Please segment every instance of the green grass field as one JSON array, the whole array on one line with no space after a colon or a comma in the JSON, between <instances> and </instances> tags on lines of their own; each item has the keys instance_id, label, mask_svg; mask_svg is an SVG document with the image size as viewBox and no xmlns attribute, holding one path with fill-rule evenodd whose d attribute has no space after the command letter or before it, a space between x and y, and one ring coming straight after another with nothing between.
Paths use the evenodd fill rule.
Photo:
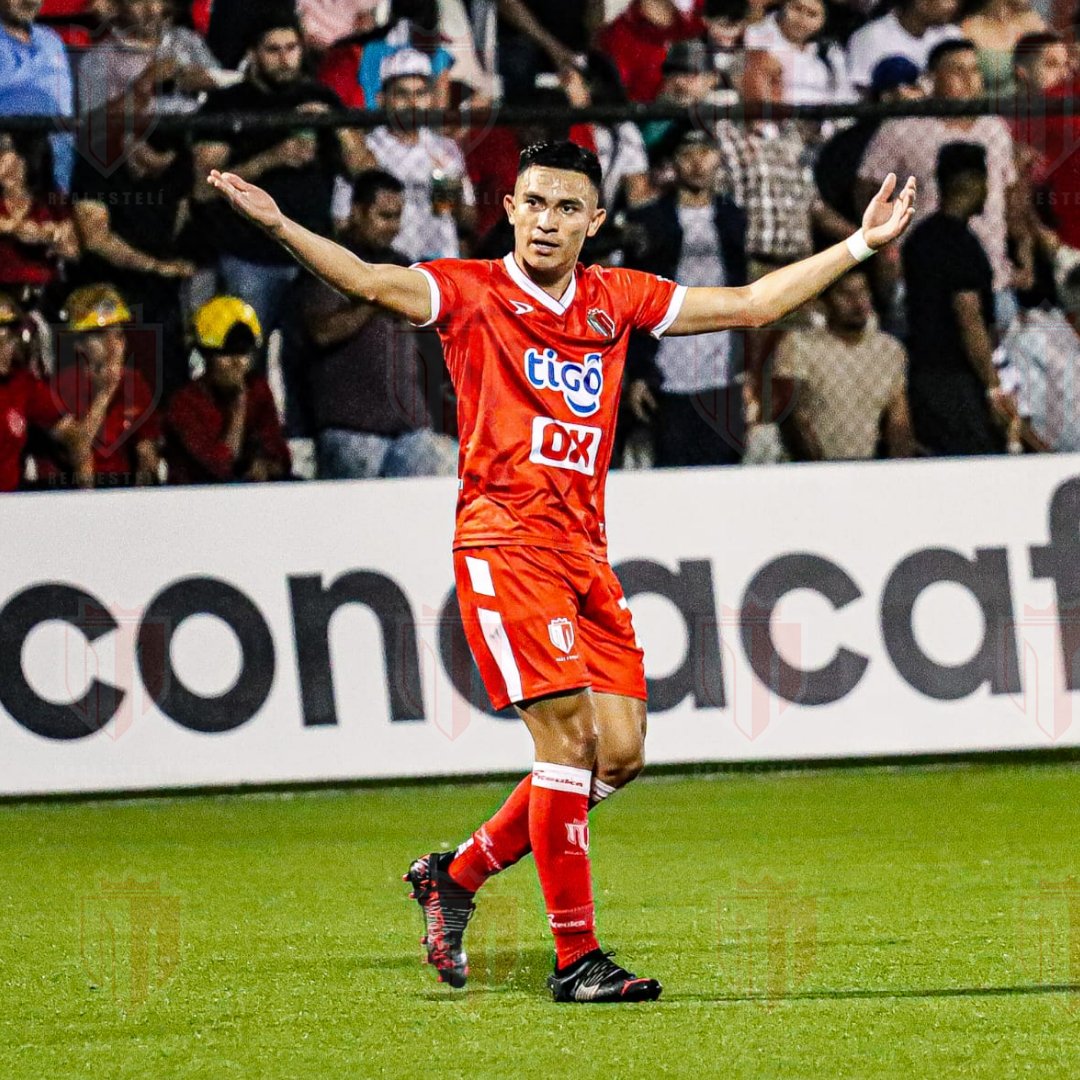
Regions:
<instances>
[{"instance_id":1,"label":"green grass field","mask_svg":"<svg viewBox=\"0 0 1080 1080\"><path fill-rule=\"evenodd\" d=\"M551 953L531 860L488 885L470 933L471 985L464 993L443 988L419 962L420 917L399 879L412 855L458 841L497 803L509 785L407 787L282 795L0 806L0 1079L195 1077L654 1077L1071 1077L1080 1076L1080 979L1080 770L1060 764L728 775L640 780L593 816L592 844L602 940L629 966L665 982L661 1003L626 1007L555 1006L545 995Z\"/></svg>"}]
</instances>

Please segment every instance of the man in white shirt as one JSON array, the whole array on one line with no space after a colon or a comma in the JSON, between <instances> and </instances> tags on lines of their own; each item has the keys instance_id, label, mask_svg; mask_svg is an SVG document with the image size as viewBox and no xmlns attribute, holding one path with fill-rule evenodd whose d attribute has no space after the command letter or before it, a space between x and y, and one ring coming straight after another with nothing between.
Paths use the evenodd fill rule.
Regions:
<instances>
[{"instance_id":1,"label":"man in white shirt","mask_svg":"<svg viewBox=\"0 0 1080 1080\"><path fill-rule=\"evenodd\" d=\"M461 152L456 143L424 126L413 126L404 122L431 109L433 73L430 58L414 49L401 49L389 55L382 65L380 103L392 116L400 116L403 122L398 127L380 126L367 137L368 146L379 165L405 186L405 203L401 229L394 246L412 261L460 257L458 227L468 225L476 199Z\"/></svg>"},{"instance_id":2,"label":"man in white shirt","mask_svg":"<svg viewBox=\"0 0 1080 1080\"><path fill-rule=\"evenodd\" d=\"M868 23L852 35L847 46L850 79L856 88L864 92L869 89L873 69L879 61L889 56L904 56L924 71L931 50L942 41L963 36L959 27L953 24L959 9L958 0L903 0L898 6L885 15Z\"/></svg>"}]
</instances>

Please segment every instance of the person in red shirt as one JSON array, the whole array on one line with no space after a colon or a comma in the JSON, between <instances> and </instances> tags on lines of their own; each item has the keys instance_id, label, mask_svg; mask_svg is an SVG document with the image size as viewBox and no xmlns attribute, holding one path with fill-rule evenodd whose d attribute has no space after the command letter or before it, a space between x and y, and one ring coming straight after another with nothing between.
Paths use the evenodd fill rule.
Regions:
<instances>
[{"instance_id":1,"label":"person in red shirt","mask_svg":"<svg viewBox=\"0 0 1080 1080\"><path fill-rule=\"evenodd\" d=\"M45 432L55 444L57 452L84 486L89 486L92 469L90 450L90 427L103 417L107 401L105 392L96 395L81 421L68 414L62 402L49 385L30 371L27 362L28 342L33 331L21 307L8 294L0 293L0 492L10 492L20 488L29 435L33 427Z\"/></svg>"},{"instance_id":2,"label":"person in red shirt","mask_svg":"<svg viewBox=\"0 0 1080 1080\"><path fill-rule=\"evenodd\" d=\"M253 307L236 297L218 296L202 306L194 316L195 339L206 363L206 373L173 396L165 420L165 449L169 484L220 483L234 481L264 481L288 478L292 463L272 394L265 377L250 374L253 361L262 340L261 327Z\"/></svg>"},{"instance_id":3,"label":"person in red shirt","mask_svg":"<svg viewBox=\"0 0 1080 1080\"><path fill-rule=\"evenodd\" d=\"M120 292L107 285L91 285L76 289L65 303L68 330L75 335L74 362L60 370L55 381L55 395L66 412L80 421L86 421L90 447L89 469L82 475L70 475L43 462L41 472L50 483L100 487L143 486L157 483L160 460L158 449L161 431L154 395L144 376L130 363L127 330L134 319ZM106 404L103 412L94 407L104 394Z\"/></svg>"},{"instance_id":4,"label":"person in red shirt","mask_svg":"<svg viewBox=\"0 0 1080 1080\"><path fill-rule=\"evenodd\" d=\"M663 80L662 68L669 46L675 42L702 37L705 33L705 24L697 14L682 12L672 0L633 0L628 8L598 32L596 46L615 60L628 96L632 102L650 103L655 100Z\"/></svg>"},{"instance_id":5,"label":"person in red shirt","mask_svg":"<svg viewBox=\"0 0 1080 1080\"><path fill-rule=\"evenodd\" d=\"M904 231L913 215L914 179L892 200L897 177L889 175L865 212L861 229L848 240L742 287L684 287L642 271L579 265L581 248L606 220L598 199L603 177L596 155L570 142L535 145L521 152L514 191L503 200L514 238L513 250L500 260L440 260L408 268L370 264L289 220L266 193L232 174L211 173L210 185L342 294L378 304L439 333L459 401L460 462L454 569L465 633L494 707L514 703L534 742L535 765L498 812L455 851L420 856L406 872L426 921L427 960L451 986L464 986L468 971L463 939L476 891L486 879L532 851L554 939L557 966L547 982L555 1001L614 1002L656 1000L661 984L617 966L597 945L588 844L588 810L642 770L647 682L627 603L607 559L604 490L630 332L694 334L772 323L793 311Z\"/></svg>"}]
</instances>

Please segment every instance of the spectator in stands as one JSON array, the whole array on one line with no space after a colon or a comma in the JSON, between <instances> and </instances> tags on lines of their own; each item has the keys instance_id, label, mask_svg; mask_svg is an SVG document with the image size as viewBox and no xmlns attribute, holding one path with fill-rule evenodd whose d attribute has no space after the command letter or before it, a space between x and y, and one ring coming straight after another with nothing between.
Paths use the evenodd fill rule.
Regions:
<instances>
[{"instance_id":1,"label":"spectator in stands","mask_svg":"<svg viewBox=\"0 0 1080 1080\"><path fill-rule=\"evenodd\" d=\"M649 160L640 129L632 121L609 124L592 123L587 126L602 167L603 179L600 204L612 215L624 207L639 205L653 196L648 173ZM617 67L600 52L591 52L585 75L573 68L564 70L560 77L569 105L574 108L586 108L593 105L624 105L627 101Z\"/></svg>"},{"instance_id":2,"label":"spectator in stands","mask_svg":"<svg viewBox=\"0 0 1080 1080\"><path fill-rule=\"evenodd\" d=\"M284 26L291 25L299 26L295 0L260 0L256 3L251 0L213 0L206 36L207 44L225 69L238 70L246 58L256 36L270 21Z\"/></svg>"},{"instance_id":3,"label":"spectator in stands","mask_svg":"<svg viewBox=\"0 0 1080 1080\"><path fill-rule=\"evenodd\" d=\"M751 7L747 0L704 0L701 15L706 27L705 41L712 57L712 65L719 81L719 88L729 92L735 91L741 79L745 32L750 23Z\"/></svg>"},{"instance_id":4,"label":"spectator in stands","mask_svg":"<svg viewBox=\"0 0 1080 1080\"><path fill-rule=\"evenodd\" d=\"M743 446L741 392L737 379L740 356L735 332L726 331L694 337L665 338L658 343L635 335L632 346L628 403L638 420L655 424L656 466L678 466L736 464ZM727 196L716 194L721 157L713 135L688 126L681 131L673 158L677 182L675 191L629 214L630 235L637 239L627 244L625 264L667 277L689 286L705 284L739 286L746 284L745 215Z\"/></svg>"},{"instance_id":5,"label":"spectator in stands","mask_svg":"<svg viewBox=\"0 0 1080 1080\"><path fill-rule=\"evenodd\" d=\"M53 30L33 24L41 6L41 0L0 0L0 116L36 114L51 116L71 116L73 109L73 88L71 72L63 42ZM74 162L74 141L71 135L54 133L51 137L54 159L54 182L63 192L68 190Z\"/></svg>"},{"instance_id":6,"label":"spectator in stands","mask_svg":"<svg viewBox=\"0 0 1080 1080\"><path fill-rule=\"evenodd\" d=\"M180 235L188 216L193 177L191 156L185 148L173 149L153 136L147 140L133 143L117 169L106 176L82 156L74 173L72 191L75 220L84 250L82 261L70 278L86 284L109 280L140 312L141 326L157 328L156 356L138 356L157 393L164 399L187 381L187 357L183 347L184 327L181 312L181 284L195 273L196 266L185 254Z\"/></svg>"},{"instance_id":7,"label":"spectator in stands","mask_svg":"<svg viewBox=\"0 0 1080 1080\"><path fill-rule=\"evenodd\" d=\"M874 68L882 58L898 55L906 57L922 70L926 68L931 51L943 41L963 36L953 22L959 10L959 0L901 0L894 9L871 21L851 35L848 44L848 59L851 82L861 91L869 88Z\"/></svg>"},{"instance_id":8,"label":"spectator in stands","mask_svg":"<svg viewBox=\"0 0 1080 1080\"><path fill-rule=\"evenodd\" d=\"M960 26L965 37L974 43L986 93L995 97L1009 97L1015 92L1014 71L1014 48L1024 35L1047 31L1046 21L1031 7L1029 0L984 0L962 20Z\"/></svg>"},{"instance_id":9,"label":"spectator in stands","mask_svg":"<svg viewBox=\"0 0 1080 1080\"><path fill-rule=\"evenodd\" d=\"M85 425L85 434L90 444L89 462L76 474L44 468L39 471L50 484L107 487L146 485L158 482L160 423L155 395L130 360L126 327L134 318L123 297L110 286L98 285L77 288L66 301L67 328L74 336L75 362L58 372L55 393L66 412Z\"/></svg>"},{"instance_id":10,"label":"spectator in stands","mask_svg":"<svg viewBox=\"0 0 1080 1080\"><path fill-rule=\"evenodd\" d=\"M705 29L703 21L691 12L683 13L673 0L632 0L628 8L598 32L595 47L610 56L617 65L627 96L631 101L649 103L655 100L663 80L662 68L669 46L674 42L701 37Z\"/></svg>"},{"instance_id":11,"label":"spectator in stands","mask_svg":"<svg viewBox=\"0 0 1080 1080\"><path fill-rule=\"evenodd\" d=\"M173 397L165 419L165 451L169 484L221 483L235 481L262 481L287 479L292 461L267 379L252 373L253 362L262 342L262 329L253 307L236 297L218 296L199 308L193 319L195 341L206 363L206 372Z\"/></svg>"},{"instance_id":12,"label":"spectator in stands","mask_svg":"<svg viewBox=\"0 0 1080 1080\"><path fill-rule=\"evenodd\" d=\"M795 104L820 104L853 100L856 96L848 78L846 60L842 48L822 36L826 15L825 0L785 0L779 8L760 22L747 27L744 36L745 48L770 52L779 59L783 69L783 101Z\"/></svg>"},{"instance_id":13,"label":"spectator in stands","mask_svg":"<svg viewBox=\"0 0 1080 1080\"><path fill-rule=\"evenodd\" d=\"M121 0L115 20L105 40L84 52L78 67L79 113L84 114L101 109L119 112L123 120L146 113L190 113L197 109L201 95L218 87L227 78L219 63L202 38L189 29L172 25L167 0Z\"/></svg>"},{"instance_id":14,"label":"spectator in stands","mask_svg":"<svg viewBox=\"0 0 1080 1080\"><path fill-rule=\"evenodd\" d=\"M0 492L14 491L20 487L28 441L33 428L46 434L69 466L73 466L84 479L90 476L88 446L84 425L65 415L61 404L48 385L29 370L29 344L32 332L24 310L10 295L0 292ZM95 416L105 408L102 401L95 403Z\"/></svg>"},{"instance_id":15,"label":"spectator in stands","mask_svg":"<svg viewBox=\"0 0 1080 1080\"><path fill-rule=\"evenodd\" d=\"M821 148L814 165L815 181L824 204L838 216L838 230L829 230L829 236L838 239L851 235L859 226L862 211L856 202L855 190L859 170L867 148L883 122L877 117L865 117L835 133ZM873 101L888 103L921 99L924 95L919 83L920 71L912 61L900 56L883 58L876 66L871 79L870 96Z\"/></svg>"},{"instance_id":16,"label":"spectator in stands","mask_svg":"<svg viewBox=\"0 0 1080 1080\"><path fill-rule=\"evenodd\" d=\"M670 46L661 68L662 80L656 103L690 108L706 101L716 85L718 80L709 50L702 40L677 42ZM643 140L650 149L670 138L677 129L674 121L660 120L647 122L642 125Z\"/></svg>"},{"instance_id":17,"label":"spectator in stands","mask_svg":"<svg viewBox=\"0 0 1080 1080\"><path fill-rule=\"evenodd\" d=\"M1002 433L995 416L992 394L1000 384L993 360L994 308L993 273L990 261L970 223L981 212L988 197L989 184L986 148L967 141L943 145L936 161L936 184L941 196L936 211L916 227L902 251L909 331L909 395L914 429L919 442L935 455L993 454L1003 449Z\"/></svg>"},{"instance_id":18,"label":"spectator in stands","mask_svg":"<svg viewBox=\"0 0 1080 1080\"><path fill-rule=\"evenodd\" d=\"M424 360L417 348L419 336L403 323L372 305L345 298L314 277L305 282L302 304L303 321L314 350L309 366L312 406L315 418L318 476L329 479L431 475L455 476L458 452L455 440L432 430L432 402L438 387L431 385L441 374L441 364L425 379ZM354 188L352 215L341 242L365 261L403 265L407 262L392 247L402 220L404 188L401 182L385 171L375 170L359 175Z\"/></svg>"},{"instance_id":19,"label":"spectator in stands","mask_svg":"<svg viewBox=\"0 0 1080 1080\"><path fill-rule=\"evenodd\" d=\"M825 327L788 332L777 351L773 375L794 381L794 405L780 425L787 446L794 460L861 460L884 456L896 457L909 456L914 448L907 403L906 376L907 357L899 340L871 326L872 302L866 274L855 270L832 285L822 296L826 319Z\"/></svg>"},{"instance_id":20,"label":"spectator in stands","mask_svg":"<svg viewBox=\"0 0 1080 1080\"><path fill-rule=\"evenodd\" d=\"M914 222L925 220L938 209L938 193L935 180L937 155L943 146L952 142L972 142L985 150L988 172L988 193L984 207L970 223L993 267L999 324L1004 330L1016 312L1014 288L1030 285L1034 253L1029 215L1024 204L1025 191L1018 183L1012 139L1005 121L997 116L903 118L886 121L871 140L859 171L860 185L855 200L877 186L888 173L916 176L919 192ZM944 42L935 48L929 61L934 97L944 101L962 101L981 96L982 81L973 44L962 39ZM1008 242L1011 238L1019 265L1014 267L1008 255ZM889 265L884 262L874 269L882 273Z\"/></svg>"},{"instance_id":21,"label":"spectator in stands","mask_svg":"<svg viewBox=\"0 0 1080 1080\"><path fill-rule=\"evenodd\" d=\"M583 68L591 34L603 24L604 0L584 0L580 4L565 2L553 3L549 0L495 0L499 16L498 49L498 66L505 101L528 105L538 73L557 71L570 67Z\"/></svg>"},{"instance_id":22,"label":"spectator in stands","mask_svg":"<svg viewBox=\"0 0 1080 1080\"><path fill-rule=\"evenodd\" d=\"M378 166L395 176L405 186L405 206L397 248L413 262L443 257L460 256L459 230L471 227L474 219L475 196L460 149L452 140L416 122L430 108L433 77L430 58L414 49L403 49L388 56L383 65L380 104L388 111L395 126L380 126L368 135L368 146Z\"/></svg>"},{"instance_id":23,"label":"spectator in stands","mask_svg":"<svg viewBox=\"0 0 1080 1080\"><path fill-rule=\"evenodd\" d=\"M297 0L297 11L308 45L317 50L328 50L342 39L371 32L375 29L378 0Z\"/></svg>"},{"instance_id":24,"label":"spectator in stands","mask_svg":"<svg viewBox=\"0 0 1080 1080\"><path fill-rule=\"evenodd\" d=\"M58 198L54 186L50 142L38 135L0 133L0 283L16 292L39 294L57 279L62 261L78 259L79 246L66 200Z\"/></svg>"},{"instance_id":25,"label":"spectator in stands","mask_svg":"<svg viewBox=\"0 0 1080 1080\"><path fill-rule=\"evenodd\" d=\"M1074 249L1060 248L1057 262L1057 292L1059 307L1031 310L1014 322L1001 345L999 371L1004 389L1015 397L1017 411L1026 428L1027 444L1036 439L1043 447L1055 451L1080 452L1080 261Z\"/></svg>"},{"instance_id":26,"label":"spectator in stands","mask_svg":"<svg viewBox=\"0 0 1080 1080\"><path fill-rule=\"evenodd\" d=\"M360 135L351 129L323 129L280 131L245 129L233 134L208 137L194 146L196 203L210 204L203 224L217 246L219 279L227 293L241 297L253 306L266 333L270 333L280 322L282 300L300 272L290 256L276 243L216 200L206 178L212 169L228 170L266 189L290 217L324 236L332 231L332 199L335 175L343 169L352 175L371 162ZM279 12L271 11L252 36L245 82L210 94L203 111L206 115L292 111L300 115L317 115L341 106L336 94L303 76L304 52L298 25Z\"/></svg>"}]
</instances>

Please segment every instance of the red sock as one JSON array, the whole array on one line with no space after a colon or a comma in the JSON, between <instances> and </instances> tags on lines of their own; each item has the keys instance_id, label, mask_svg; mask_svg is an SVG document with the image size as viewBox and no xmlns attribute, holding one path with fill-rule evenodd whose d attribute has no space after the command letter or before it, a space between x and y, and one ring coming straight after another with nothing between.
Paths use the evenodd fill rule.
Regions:
<instances>
[{"instance_id":1,"label":"red sock","mask_svg":"<svg viewBox=\"0 0 1080 1080\"><path fill-rule=\"evenodd\" d=\"M516 863L531 851L528 818L532 777L530 773L513 791L496 814L458 848L448 871L451 878L468 891L475 892L491 877ZM590 783L589 810L609 796L617 789L594 777Z\"/></svg>"},{"instance_id":2,"label":"red sock","mask_svg":"<svg viewBox=\"0 0 1080 1080\"><path fill-rule=\"evenodd\" d=\"M557 966L562 969L598 946L594 930L594 909L588 848L588 808L591 774L589 770L558 764L536 762L533 770L529 809L529 836L555 942Z\"/></svg>"},{"instance_id":3,"label":"red sock","mask_svg":"<svg viewBox=\"0 0 1080 1080\"><path fill-rule=\"evenodd\" d=\"M532 778L531 774L519 783L496 814L459 847L448 870L450 877L464 888L474 892L491 876L520 860L529 850L529 804Z\"/></svg>"}]
</instances>

